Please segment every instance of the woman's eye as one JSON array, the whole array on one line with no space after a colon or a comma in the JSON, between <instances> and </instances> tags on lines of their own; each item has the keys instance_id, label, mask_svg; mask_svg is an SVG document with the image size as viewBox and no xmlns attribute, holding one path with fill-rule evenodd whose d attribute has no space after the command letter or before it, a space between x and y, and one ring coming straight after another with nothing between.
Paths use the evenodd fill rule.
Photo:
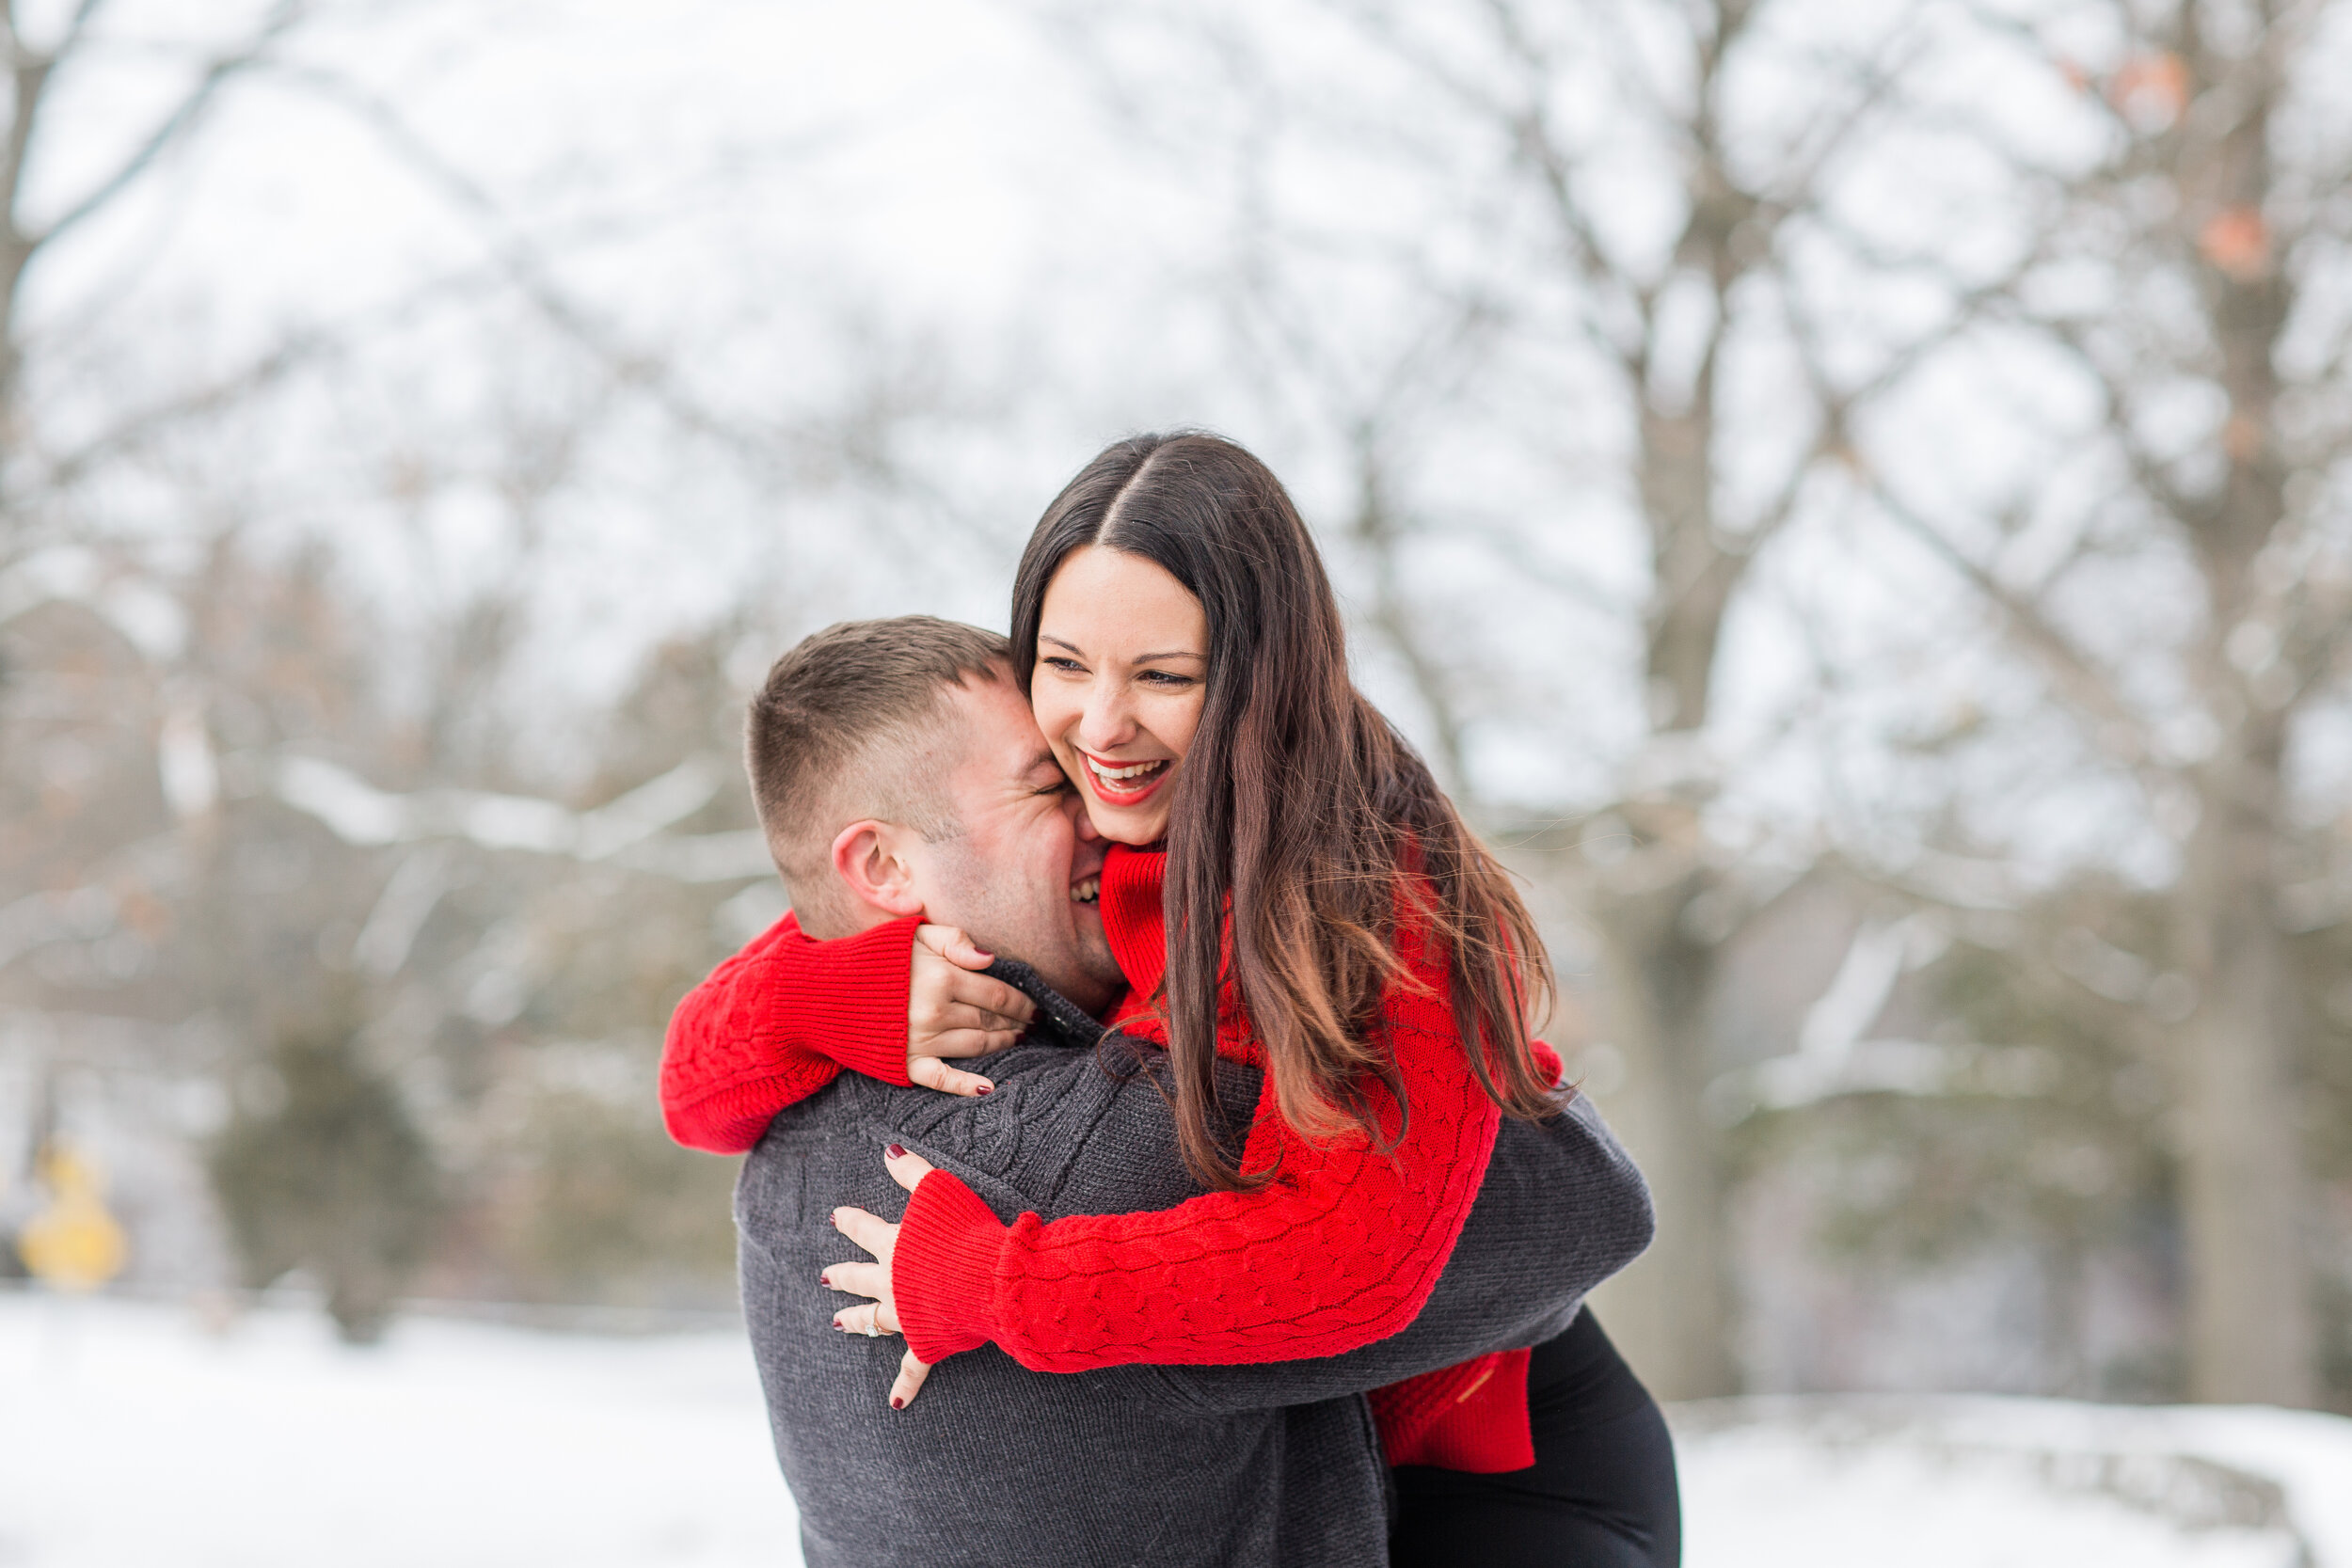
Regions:
<instances>
[{"instance_id":1,"label":"woman's eye","mask_svg":"<svg viewBox=\"0 0 2352 1568\"><path fill-rule=\"evenodd\" d=\"M1171 689L1179 689L1195 684L1194 678L1164 671L1147 671L1139 677L1146 683L1158 685Z\"/></svg>"},{"instance_id":2,"label":"woman's eye","mask_svg":"<svg viewBox=\"0 0 2352 1568\"><path fill-rule=\"evenodd\" d=\"M1083 667L1075 660L1064 657L1048 656L1040 662L1052 669L1065 673L1083 673Z\"/></svg>"}]
</instances>

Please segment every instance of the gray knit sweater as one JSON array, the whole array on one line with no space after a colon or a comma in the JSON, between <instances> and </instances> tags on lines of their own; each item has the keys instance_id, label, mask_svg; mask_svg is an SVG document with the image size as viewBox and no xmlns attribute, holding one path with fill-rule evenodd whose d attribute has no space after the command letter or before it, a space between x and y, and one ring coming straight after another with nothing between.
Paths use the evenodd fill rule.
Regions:
<instances>
[{"instance_id":1,"label":"gray knit sweater","mask_svg":"<svg viewBox=\"0 0 2352 1568\"><path fill-rule=\"evenodd\" d=\"M902 1340L842 1336L829 1323L845 1299L817 1284L825 1265L864 1257L828 1223L840 1204L896 1217L906 1197L883 1171L881 1146L898 1140L962 1179L1004 1218L1161 1210L1199 1191L1183 1170L1168 1109L1148 1070L1157 1053L1117 1037L1092 1050L1099 1026L1016 964L995 969L1043 1005L1029 1041L989 1061L996 1093L977 1100L890 1086L850 1074L779 1116L742 1170L736 1197L742 1295L780 1461L799 1506L808 1568L1136 1564L1306 1568L1386 1561L1386 1475L1363 1391L1487 1352L1536 1343L1567 1326L1587 1290L1638 1255L1652 1232L1648 1196L1638 1172L1586 1101L1543 1125L1505 1121L1488 1173L1443 1275L1417 1322L1394 1337L1336 1357L1245 1367L1124 1367L1068 1375L1029 1372L993 1345L943 1362L906 1412L886 1407ZM1220 1100L1243 1109L1257 1104L1258 1074L1221 1063Z\"/></svg>"}]
</instances>

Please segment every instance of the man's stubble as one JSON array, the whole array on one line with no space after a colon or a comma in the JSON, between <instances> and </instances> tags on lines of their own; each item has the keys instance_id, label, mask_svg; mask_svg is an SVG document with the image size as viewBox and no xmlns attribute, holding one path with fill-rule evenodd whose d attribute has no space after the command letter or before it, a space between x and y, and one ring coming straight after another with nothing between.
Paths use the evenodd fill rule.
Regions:
<instances>
[{"instance_id":1,"label":"man's stubble","mask_svg":"<svg viewBox=\"0 0 2352 1568\"><path fill-rule=\"evenodd\" d=\"M959 927L984 951L1026 962L1048 985L1093 1014L1105 1010L1126 983L1109 945L1097 905L1075 906L1069 901L1067 886L1047 887L993 865L975 850L972 839L961 835L937 845L938 888L926 911L931 921Z\"/></svg>"}]
</instances>

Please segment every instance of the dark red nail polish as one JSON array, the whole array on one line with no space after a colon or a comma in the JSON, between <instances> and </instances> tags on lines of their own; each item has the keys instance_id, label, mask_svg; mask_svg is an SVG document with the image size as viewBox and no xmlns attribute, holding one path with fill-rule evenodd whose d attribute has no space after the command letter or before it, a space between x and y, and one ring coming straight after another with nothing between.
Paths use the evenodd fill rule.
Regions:
<instances>
[{"instance_id":1,"label":"dark red nail polish","mask_svg":"<svg viewBox=\"0 0 2352 1568\"><path fill-rule=\"evenodd\" d=\"M986 1096L993 1093L993 1085L982 1085L977 1089L976 1093L979 1096Z\"/></svg>"},{"instance_id":2,"label":"dark red nail polish","mask_svg":"<svg viewBox=\"0 0 2352 1568\"><path fill-rule=\"evenodd\" d=\"M901 1397L894 1397L891 1402L892 1409L898 1410L905 1408L906 1401Z\"/></svg>"},{"instance_id":3,"label":"dark red nail polish","mask_svg":"<svg viewBox=\"0 0 2352 1568\"><path fill-rule=\"evenodd\" d=\"M829 1275L820 1275L819 1279L820 1287L831 1288L831 1283Z\"/></svg>"},{"instance_id":4,"label":"dark red nail polish","mask_svg":"<svg viewBox=\"0 0 2352 1568\"><path fill-rule=\"evenodd\" d=\"M907 1151L901 1145L894 1143L887 1146L886 1154L891 1158L899 1158L904 1156Z\"/></svg>"}]
</instances>

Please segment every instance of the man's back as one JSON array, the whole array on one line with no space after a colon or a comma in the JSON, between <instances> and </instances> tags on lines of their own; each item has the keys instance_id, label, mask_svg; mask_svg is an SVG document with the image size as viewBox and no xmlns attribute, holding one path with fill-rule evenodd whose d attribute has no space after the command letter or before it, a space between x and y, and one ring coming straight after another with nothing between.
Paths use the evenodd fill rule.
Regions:
<instances>
[{"instance_id":1,"label":"man's back","mask_svg":"<svg viewBox=\"0 0 2352 1568\"><path fill-rule=\"evenodd\" d=\"M1166 1209L1192 1196L1158 1092L1139 1079L1123 1084L1062 1047L1025 1046L990 1061L997 1090L983 1117L966 1102L849 1078L779 1117L743 1170L738 1196L745 1311L772 1408L779 1458L800 1504L810 1568L842 1564L1079 1563L1231 1564L1379 1561L1386 1548L1378 1445L1360 1398L1342 1397L1287 1408L1188 1408L1158 1369L1127 1368L1064 1376L1031 1372L992 1345L942 1364L918 1402L897 1414L885 1408L902 1343L842 1335L829 1326L840 1298L817 1284L821 1269L851 1255L828 1220L845 1203L894 1214L904 1200L882 1168L880 1148L895 1136L965 1176L1003 1169L1025 1182L1012 1206L1051 1215ZM993 1202L1008 1194L983 1176L973 1185ZM1283 1541L1285 1520L1323 1540ZM1255 1083L1235 1083L1236 1103L1255 1103Z\"/></svg>"},{"instance_id":2,"label":"man's back","mask_svg":"<svg viewBox=\"0 0 2352 1568\"><path fill-rule=\"evenodd\" d=\"M1386 1472L1361 1391L1502 1347L1536 1343L1567 1325L1584 1291L1642 1250L1650 1227L1646 1189L1598 1117L1581 1103L1544 1125L1507 1122L1480 1196L1429 1305L1405 1332L1341 1356L1256 1366L1117 1368L1071 1375L1030 1372L992 1345L941 1364L914 1405L896 1414L885 1406L902 1343L839 1334L830 1324L841 1298L818 1284L819 1273L854 1253L828 1222L840 1205L895 1215L905 1197L882 1170L881 1147L898 1140L961 1177L1003 1217L1156 1211L1192 1196L1163 1092L1145 1073L1108 1071L1121 1046L1085 1050L1100 1029L1017 966L1000 967L1041 1004L1037 1034L1064 1043L1025 1046L989 1059L995 1094L975 1101L848 1077L779 1117L742 1170L737 1200L744 1307L783 1466L800 1505L809 1566L1159 1563L1301 1568L1386 1560ZM1255 1072L1220 1063L1220 1100L1246 1112L1259 1100Z\"/></svg>"}]
</instances>

